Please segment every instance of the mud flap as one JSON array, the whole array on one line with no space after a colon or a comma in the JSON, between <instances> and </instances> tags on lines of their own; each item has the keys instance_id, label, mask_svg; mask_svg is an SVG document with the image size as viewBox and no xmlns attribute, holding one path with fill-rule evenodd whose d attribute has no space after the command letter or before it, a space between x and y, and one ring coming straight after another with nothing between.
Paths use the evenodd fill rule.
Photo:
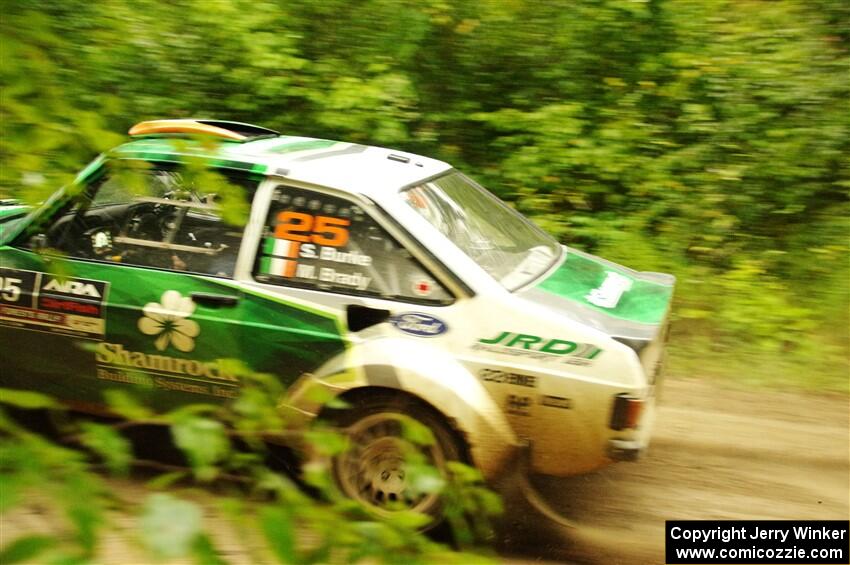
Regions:
<instances>
[{"instance_id":1,"label":"mud flap","mask_svg":"<svg viewBox=\"0 0 850 565\"><path fill-rule=\"evenodd\" d=\"M565 528L570 530L579 527L575 522L563 516L550 506L531 483L529 478L531 454L531 445L526 444L516 449L516 454L509 463L502 474L497 480L493 481L492 488L502 497L507 511L503 526L513 529L516 525L510 523L509 516L520 516L523 523L517 525L522 528L527 528L529 523L535 524L534 529L553 529ZM545 525L538 520L539 515L546 519Z\"/></svg>"}]
</instances>

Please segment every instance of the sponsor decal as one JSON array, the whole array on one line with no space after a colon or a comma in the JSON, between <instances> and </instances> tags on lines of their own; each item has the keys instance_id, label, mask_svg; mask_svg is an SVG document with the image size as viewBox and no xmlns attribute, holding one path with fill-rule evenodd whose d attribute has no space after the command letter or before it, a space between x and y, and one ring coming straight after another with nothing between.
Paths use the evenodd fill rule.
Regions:
<instances>
[{"instance_id":1,"label":"sponsor decal","mask_svg":"<svg viewBox=\"0 0 850 565\"><path fill-rule=\"evenodd\" d=\"M371 277L366 276L359 272L351 273L340 272L332 268L323 267L318 270L319 273L318 278L319 281L331 283L339 285L350 286L362 291L367 289L371 281Z\"/></svg>"},{"instance_id":2,"label":"sponsor decal","mask_svg":"<svg viewBox=\"0 0 850 565\"><path fill-rule=\"evenodd\" d=\"M238 377L230 371L222 359L205 361L127 350L123 344L103 342L96 345L95 352L98 379L183 392L231 398L237 396ZM177 290L167 290L162 294L160 302L147 302L137 323L139 331L153 338L154 347L161 352L171 348L184 353L194 351L195 340L200 334L200 325L190 318L197 306L190 297L182 296Z\"/></svg>"},{"instance_id":3,"label":"sponsor decal","mask_svg":"<svg viewBox=\"0 0 850 565\"><path fill-rule=\"evenodd\" d=\"M48 280L42 287L42 292L47 293L51 292L56 293L95 298L97 299L102 298L102 294L98 290L96 286L91 282L80 280L74 280L70 279L62 280L56 277L47 276Z\"/></svg>"},{"instance_id":4,"label":"sponsor decal","mask_svg":"<svg viewBox=\"0 0 850 565\"><path fill-rule=\"evenodd\" d=\"M597 306L610 309L616 307L620 299L624 293L631 289L633 282L627 277L611 271L606 271L606 277L602 284L597 288L592 290L584 298L589 302Z\"/></svg>"},{"instance_id":5,"label":"sponsor decal","mask_svg":"<svg viewBox=\"0 0 850 565\"><path fill-rule=\"evenodd\" d=\"M411 290L414 295L424 297L430 296L435 285L433 280L427 279L421 279L413 282L411 286Z\"/></svg>"},{"instance_id":6,"label":"sponsor decal","mask_svg":"<svg viewBox=\"0 0 850 565\"><path fill-rule=\"evenodd\" d=\"M372 257L355 251L342 252L333 247L318 246L318 259L323 261L354 265L367 267L372 265ZM303 244L301 256L307 258L316 258L316 246L313 244Z\"/></svg>"},{"instance_id":7,"label":"sponsor decal","mask_svg":"<svg viewBox=\"0 0 850 565\"><path fill-rule=\"evenodd\" d=\"M526 416L530 416L530 409L532 405L532 397L515 395L511 394L506 397L506 404L505 408L508 413L515 415Z\"/></svg>"},{"instance_id":8,"label":"sponsor decal","mask_svg":"<svg viewBox=\"0 0 850 565\"><path fill-rule=\"evenodd\" d=\"M567 409L571 409L573 405L572 399L558 396L546 395L540 396L540 403L544 406L556 408Z\"/></svg>"},{"instance_id":9,"label":"sponsor decal","mask_svg":"<svg viewBox=\"0 0 850 565\"><path fill-rule=\"evenodd\" d=\"M592 344L559 339L547 338L533 335L503 331L492 339L479 339L471 348L475 350L480 350L514 356L519 356L548 361L559 360L563 363L574 365L588 365L604 351Z\"/></svg>"},{"instance_id":10,"label":"sponsor decal","mask_svg":"<svg viewBox=\"0 0 850 565\"><path fill-rule=\"evenodd\" d=\"M263 256L260 261L260 271L266 274L283 277L291 277L296 276L297 262L301 244L283 239L265 238L263 244Z\"/></svg>"},{"instance_id":11,"label":"sponsor decal","mask_svg":"<svg viewBox=\"0 0 850 565\"><path fill-rule=\"evenodd\" d=\"M196 321L187 319L195 310L196 305L190 297L183 297L178 291L168 290L163 293L160 303L152 302L146 304L143 309L143 316L138 320L137 327L144 334L155 336L154 345L159 351L163 351L170 345L182 352L191 352L194 348L194 338L200 334L200 328Z\"/></svg>"},{"instance_id":12,"label":"sponsor decal","mask_svg":"<svg viewBox=\"0 0 850 565\"><path fill-rule=\"evenodd\" d=\"M275 238L304 243L312 243L334 247L340 247L345 246L349 239L349 232L348 227L351 223L350 219L327 216L316 216L298 211L287 210L278 213L274 233Z\"/></svg>"},{"instance_id":13,"label":"sponsor decal","mask_svg":"<svg viewBox=\"0 0 850 565\"><path fill-rule=\"evenodd\" d=\"M216 384L211 383L186 381L182 378L171 378L160 375L151 375L135 372L126 372L120 369L98 366L96 375L98 379L114 382L136 385L151 388L157 388L182 392L227 398L236 398L238 394L238 386L226 383Z\"/></svg>"},{"instance_id":14,"label":"sponsor decal","mask_svg":"<svg viewBox=\"0 0 850 565\"><path fill-rule=\"evenodd\" d=\"M439 319L424 313L409 312L396 315L389 320L392 325L402 332L419 337L434 337L442 334L449 330L446 323Z\"/></svg>"},{"instance_id":15,"label":"sponsor decal","mask_svg":"<svg viewBox=\"0 0 850 565\"><path fill-rule=\"evenodd\" d=\"M0 268L0 324L40 331L63 334L81 338L102 339L105 332L104 305L109 286L108 282L71 277L62 277L35 271Z\"/></svg>"},{"instance_id":16,"label":"sponsor decal","mask_svg":"<svg viewBox=\"0 0 850 565\"><path fill-rule=\"evenodd\" d=\"M372 278L359 271L347 272L336 269L340 265L351 265L357 267L371 267L374 259L370 256L353 250L347 251L340 250L349 243L351 219L316 215L288 210L277 214L272 237L264 237L259 269L262 274L280 277L316 281L351 287L363 291L369 287ZM321 202L315 201L311 208L321 208ZM309 261L320 261L319 265L309 263ZM308 260L307 264L300 260Z\"/></svg>"},{"instance_id":17,"label":"sponsor decal","mask_svg":"<svg viewBox=\"0 0 850 565\"><path fill-rule=\"evenodd\" d=\"M126 350L123 345L114 343L102 342L95 349L95 358L97 363L107 365L143 370L154 373L159 372L192 377L198 377L215 381L238 382L238 377L228 371L220 359L211 361L204 361Z\"/></svg>"},{"instance_id":18,"label":"sponsor decal","mask_svg":"<svg viewBox=\"0 0 850 565\"><path fill-rule=\"evenodd\" d=\"M537 386L537 376L514 373L495 369L482 369L479 373L480 378L484 381L498 383L534 388Z\"/></svg>"}]
</instances>

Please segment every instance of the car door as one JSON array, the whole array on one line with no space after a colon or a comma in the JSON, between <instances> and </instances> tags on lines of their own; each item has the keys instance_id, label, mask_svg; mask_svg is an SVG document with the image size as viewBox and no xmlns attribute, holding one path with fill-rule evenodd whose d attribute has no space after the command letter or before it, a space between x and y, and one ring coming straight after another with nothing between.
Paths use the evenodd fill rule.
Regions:
<instances>
[{"instance_id":1,"label":"car door","mask_svg":"<svg viewBox=\"0 0 850 565\"><path fill-rule=\"evenodd\" d=\"M133 392L155 407L166 408L185 403L226 399L237 395L239 381L232 360L241 358L244 341L239 333L246 315L246 302L232 279L242 240L243 226L224 221L218 205L224 185L238 189L228 191L231 206L249 207L259 179L222 171L228 182L206 187L170 166L156 165L131 184L123 174L105 175L40 219L41 229L25 232L10 246L0 250L3 286L18 288L0 293L0 338L4 351L3 383L7 386L43 391L87 407L102 404L104 391L117 388Z\"/></svg>"},{"instance_id":2,"label":"car door","mask_svg":"<svg viewBox=\"0 0 850 565\"><path fill-rule=\"evenodd\" d=\"M255 204L255 226L262 226L251 236L254 256L248 256L240 277L246 291L269 304L263 310L268 317L284 303L289 314L296 304L313 317L309 327L295 323L279 324L265 332L252 332L252 361L264 371L278 373L288 384L304 372L316 372L331 356L325 337L333 330L318 325L319 316L326 316L326 323L333 323L349 347L363 340L386 336L441 341L449 338L444 317L456 302L455 295L402 245L369 203L334 190L303 186L293 182L270 179L263 192L265 196ZM332 365L343 369L360 362L353 359L339 359ZM301 339L291 338L292 331L301 331ZM265 324L254 318L251 323Z\"/></svg>"}]
</instances>

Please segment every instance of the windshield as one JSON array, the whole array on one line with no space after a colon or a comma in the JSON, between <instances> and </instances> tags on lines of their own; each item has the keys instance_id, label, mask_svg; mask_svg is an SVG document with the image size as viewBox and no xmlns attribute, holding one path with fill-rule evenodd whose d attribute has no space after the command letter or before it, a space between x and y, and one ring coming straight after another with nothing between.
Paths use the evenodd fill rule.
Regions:
<instances>
[{"instance_id":1,"label":"windshield","mask_svg":"<svg viewBox=\"0 0 850 565\"><path fill-rule=\"evenodd\" d=\"M404 190L402 196L408 204L485 270L509 290L515 290L536 278L549 268L560 255L560 247L555 240L533 224L469 178L456 171L427 182Z\"/></svg>"}]
</instances>

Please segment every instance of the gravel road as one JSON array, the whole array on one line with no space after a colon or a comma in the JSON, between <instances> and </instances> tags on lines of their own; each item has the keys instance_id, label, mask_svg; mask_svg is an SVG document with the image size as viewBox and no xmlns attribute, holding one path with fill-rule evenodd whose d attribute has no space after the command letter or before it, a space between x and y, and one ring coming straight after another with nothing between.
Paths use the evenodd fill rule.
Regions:
<instances>
[{"instance_id":1,"label":"gravel road","mask_svg":"<svg viewBox=\"0 0 850 565\"><path fill-rule=\"evenodd\" d=\"M689 519L850 519L850 404L847 397L729 389L696 380L668 380L663 390L651 448L645 458L636 463L620 463L590 475L567 479L537 478L533 481L555 509L578 525L572 529L553 529L538 536L517 519L507 531L522 532L508 537L508 551L520 561L541 557L547 560L586 564L641 564L664 563L664 520Z\"/></svg>"}]
</instances>

